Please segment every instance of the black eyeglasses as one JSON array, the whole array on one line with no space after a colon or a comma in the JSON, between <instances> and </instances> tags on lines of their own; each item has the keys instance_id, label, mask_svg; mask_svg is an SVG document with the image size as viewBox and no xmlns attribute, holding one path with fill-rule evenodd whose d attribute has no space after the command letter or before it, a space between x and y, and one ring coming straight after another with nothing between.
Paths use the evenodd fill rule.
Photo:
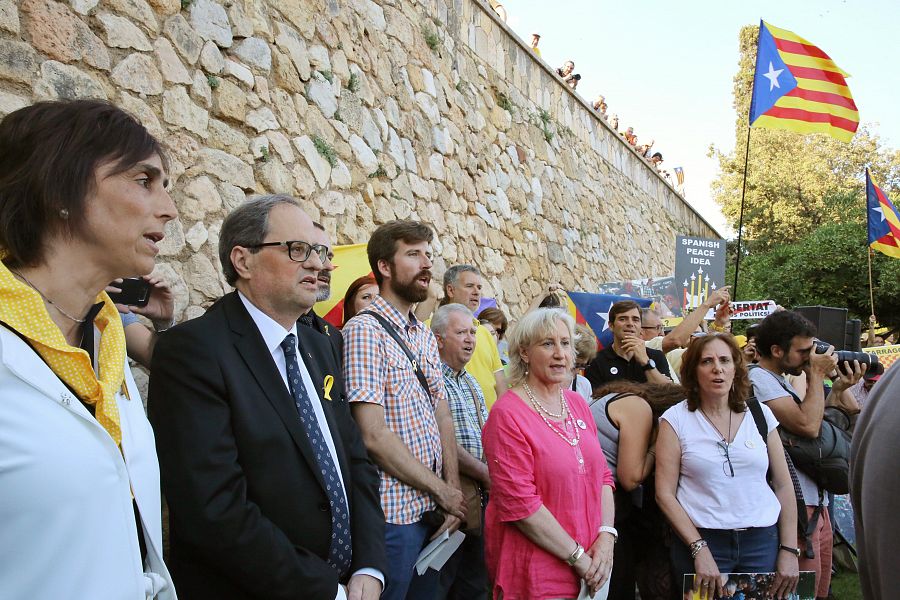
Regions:
<instances>
[{"instance_id":1,"label":"black eyeglasses","mask_svg":"<svg viewBox=\"0 0 900 600\"><path fill-rule=\"evenodd\" d=\"M664 329L664 327L662 324L655 326L643 326L640 328L645 329L649 329L653 330L660 331Z\"/></svg>"},{"instance_id":2,"label":"black eyeglasses","mask_svg":"<svg viewBox=\"0 0 900 600\"><path fill-rule=\"evenodd\" d=\"M323 264L327 259L329 251L329 247L322 245L313 245L303 241L283 241L279 242L271 242L258 244L246 247L254 249L265 247L286 246L290 260L302 263L309 259L310 256L314 251Z\"/></svg>"},{"instance_id":3,"label":"black eyeglasses","mask_svg":"<svg viewBox=\"0 0 900 600\"><path fill-rule=\"evenodd\" d=\"M723 441L716 442L718 447L725 457L725 461L723 463L723 472L731 477L735 477L735 475L732 463L730 459L729 450L729 444ZM727 470L725 469L727 464Z\"/></svg>"}]
</instances>

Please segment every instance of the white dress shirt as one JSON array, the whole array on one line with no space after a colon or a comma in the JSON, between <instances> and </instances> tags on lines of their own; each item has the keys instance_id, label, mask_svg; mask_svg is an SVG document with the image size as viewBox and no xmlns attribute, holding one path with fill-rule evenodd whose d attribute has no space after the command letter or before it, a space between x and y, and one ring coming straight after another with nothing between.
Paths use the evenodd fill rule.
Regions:
<instances>
[{"instance_id":1,"label":"white dress shirt","mask_svg":"<svg viewBox=\"0 0 900 600\"><path fill-rule=\"evenodd\" d=\"M259 309L239 291L239 297L262 336L265 344L271 355L286 388L290 392L286 368L286 357L280 345L288 334L293 334L298 345L297 352L299 369L316 417L317 422L336 468L349 514L350 507L333 439L319 397L318 391L313 382L303 356L308 356L304 350L300 348L296 321L288 330ZM376 578L384 585L384 575L376 569L364 568L353 573L353 575L364 574ZM339 585L335 600L347 600L343 587Z\"/></svg>"}]
</instances>

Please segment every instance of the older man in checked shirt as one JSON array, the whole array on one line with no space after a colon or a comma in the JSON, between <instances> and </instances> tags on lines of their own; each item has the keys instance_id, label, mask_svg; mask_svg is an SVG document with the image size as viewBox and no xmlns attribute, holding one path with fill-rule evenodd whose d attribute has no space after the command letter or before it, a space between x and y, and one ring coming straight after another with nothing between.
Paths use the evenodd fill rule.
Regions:
<instances>
[{"instance_id":1,"label":"older man in checked shirt","mask_svg":"<svg viewBox=\"0 0 900 600\"><path fill-rule=\"evenodd\" d=\"M425 300L430 282L432 229L422 223L411 221L393 221L380 226L372 235L367 248L369 262L381 292L368 308L350 320L344 327L344 371L349 402L370 455L379 468L381 502L387 523L385 533L386 552L389 565L382 600L431 599L437 591L438 573L430 569L420 577L413 572L417 555L433 535L457 529L465 515L465 504L459 483L456 442L434 334L413 315L413 304ZM425 514L439 507L445 512L435 531Z\"/></svg>"},{"instance_id":2,"label":"older man in checked shirt","mask_svg":"<svg viewBox=\"0 0 900 600\"><path fill-rule=\"evenodd\" d=\"M432 318L431 327L436 337L441 358L445 386L455 428L460 476L467 478L474 484L471 488L479 495L482 511L487 498L485 494L490 488L490 477L484 458L482 439L482 428L488 416L483 393L478 381L465 369L476 349L476 321L472 312L466 306L453 303L439 308ZM487 600L489 587L484 555L483 511L477 521L466 524L466 540L441 570L439 594L435 597L440 600ZM470 507L467 517L473 515Z\"/></svg>"}]
</instances>

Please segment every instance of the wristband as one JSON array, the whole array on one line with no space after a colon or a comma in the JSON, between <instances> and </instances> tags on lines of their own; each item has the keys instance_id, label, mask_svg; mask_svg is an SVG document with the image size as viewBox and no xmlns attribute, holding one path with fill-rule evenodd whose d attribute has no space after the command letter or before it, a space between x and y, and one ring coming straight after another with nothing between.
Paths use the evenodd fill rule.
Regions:
<instances>
[{"instance_id":1,"label":"wristband","mask_svg":"<svg viewBox=\"0 0 900 600\"><path fill-rule=\"evenodd\" d=\"M792 554L799 558L801 554L801 550L798 548L792 547L782 544L779 545L779 550L783 550Z\"/></svg>"},{"instance_id":2,"label":"wristband","mask_svg":"<svg viewBox=\"0 0 900 600\"><path fill-rule=\"evenodd\" d=\"M690 544L690 548L691 558L695 559L696 557L703 548L708 546L707 542L702 539L698 539Z\"/></svg>"},{"instance_id":3,"label":"wristband","mask_svg":"<svg viewBox=\"0 0 900 600\"><path fill-rule=\"evenodd\" d=\"M609 526L602 526L598 528L598 533L610 533L613 537L615 544L618 539L618 533L616 528Z\"/></svg>"},{"instance_id":4,"label":"wristband","mask_svg":"<svg viewBox=\"0 0 900 600\"><path fill-rule=\"evenodd\" d=\"M584 548L580 544L576 542L576 547L572 554L568 557L565 560L568 565L574 567L577 562L585 552Z\"/></svg>"}]
</instances>

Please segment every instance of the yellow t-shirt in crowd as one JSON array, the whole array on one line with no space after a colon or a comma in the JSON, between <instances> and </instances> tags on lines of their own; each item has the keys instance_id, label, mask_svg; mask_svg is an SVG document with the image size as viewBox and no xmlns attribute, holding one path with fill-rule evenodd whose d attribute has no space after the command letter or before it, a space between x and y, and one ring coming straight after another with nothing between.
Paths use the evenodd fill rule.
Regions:
<instances>
[{"instance_id":1,"label":"yellow t-shirt in crowd","mask_svg":"<svg viewBox=\"0 0 900 600\"><path fill-rule=\"evenodd\" d=\"M495 341L492 335L483 325L479 324L476 333L476 346L472 358L465 369L478 381L484 395L486 407L490 410L497 398L495 386L496 382L495 373L504 370Z\"/></svg>"}]
</instances>

